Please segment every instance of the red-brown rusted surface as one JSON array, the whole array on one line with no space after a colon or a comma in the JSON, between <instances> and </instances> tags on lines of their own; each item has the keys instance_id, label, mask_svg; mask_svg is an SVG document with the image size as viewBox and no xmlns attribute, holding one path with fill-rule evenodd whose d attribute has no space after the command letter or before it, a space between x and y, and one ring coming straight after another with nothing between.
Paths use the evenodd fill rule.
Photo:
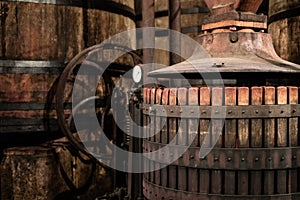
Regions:
<instances>
[{"instance_id":1,"label":"red-brown rusted surface","mask_svg":"<svg viewBox=\"0 0 300 200\"><path fill-rule=\"evenodd\" d=\"M210 10L212 14L219 14L227 12L237 10L235 11L240 11L251 12L256 13L263 0L205 0L205 2Z\"/></svg>"}]
</instances>

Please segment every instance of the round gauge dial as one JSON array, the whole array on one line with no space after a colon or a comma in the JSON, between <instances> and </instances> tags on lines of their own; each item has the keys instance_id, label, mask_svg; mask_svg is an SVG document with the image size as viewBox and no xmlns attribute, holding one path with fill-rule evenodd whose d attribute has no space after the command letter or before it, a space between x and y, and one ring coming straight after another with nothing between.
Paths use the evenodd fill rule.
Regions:
<instances>
[{"instance_id":1,"label":"round gauge dial","mask_svg":"<svg viewBox=\"0 0 300 200\"><path fill-rule=\"evenodd\" d=\"M139 83L141 81L142 77L142 70L140 66L138 65L137 65L133 68L132 75L133 80L135 83Z\"/></svg>"}]
</instances>

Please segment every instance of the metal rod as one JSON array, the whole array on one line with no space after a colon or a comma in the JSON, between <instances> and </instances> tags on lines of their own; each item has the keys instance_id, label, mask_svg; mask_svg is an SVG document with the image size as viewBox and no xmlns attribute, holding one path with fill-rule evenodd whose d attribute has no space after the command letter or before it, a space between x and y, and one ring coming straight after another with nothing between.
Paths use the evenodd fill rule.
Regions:
<instances>
[{"instance_id":1,"label":"metal rod","mask_svg":"<svg viewBox=\"0 0 300 200\"><path fill-rule=\"evenodd\" d=\"M170 29L176 31L181 32L181 4L180 0L169 0L169 25ZM181 62L181 60L180 56L178 56L180 53L181 45L181 41L179 35L180 34L172 34L171 32L170 37L170 64L172 65Z\"/></svg>"}]
</instances>

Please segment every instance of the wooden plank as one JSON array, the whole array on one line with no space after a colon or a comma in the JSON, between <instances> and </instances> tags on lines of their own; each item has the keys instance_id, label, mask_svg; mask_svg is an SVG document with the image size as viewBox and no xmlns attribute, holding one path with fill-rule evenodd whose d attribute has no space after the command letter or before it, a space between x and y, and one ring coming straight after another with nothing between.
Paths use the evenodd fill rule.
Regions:
<instances>
[{"instance_id":1,"label":"wooden plank","mask_svg":"<svg viewBox=\"0 0 300 200\"><path fill-rule=\"evenodd\" d=\"M199 171L199 192L202 193L209 193L210 187L210 177L209 170L201 169ZM200 90L200 106L207 106L211 104L210 94L211 92L209 87L201 87ZM200 141L200 145L203 145L204 138L209 134L209 127L210 121L205 119L200 119Z\"/></svg>"},{"instance_id":2,"label":"wooden plank","mask_svg":"<svg viewBox=\"0 0 300 200\"><path fill-rule=\"evenodd\" d=\"M166 122L163 127L162 129L161 140L162 138L162 143L164 144L168 144L168 131L167 129L168 125L167 124L167 120L163 119L163 121L166 121ZM162 105L168 105L169 103L169 93L170 89L168 88L164 88L162 96Z\"/></svg>"},{"instance_id":3,"label":"wooden plank","mask_svg":"<svg viewBox=\"0 0 300 200\"><path fill-rule=\"evenodd\" d=\"M225 123L225 148L235 148L236 146L236 136L237 132L236 128L237 122L234 118L233 120L226 120ZM224 188L225 194L231 194L231 195L235 194L235 190L236 186L235 181L235 171L225 171L225 180ZM234 87L226 87L225 90L225 105L232 106L232 105L236 105L236 88Z\"/></svg>"},{"instance_id":4,"label":"wooden plank","mask_svg":"<svg viewBox=\"0 0 300 200\"><path fill-rule=\"evenodd\" d=\"M238 120L238 148L248 148L249 146L249 119L240 119L242 120ZM238 172L238 194L241 195L247 195L248 193L248 179L249 179L248 175L248 171L242 171ZM238 90L238 105L249 105L249 88L247 87L239 87Z\"/></svg>"},{"instance_id":5,"label":"wooden plank","mask_svg":"<svg viewBox=\"0 0 300 200\"><path fill-rule=\"evenodd\" d=\"M161 140L163 144L167 144L168 142L168 136L167 121L166 119L162 119L163 122L165 120L166 123L163 125L161 133ZM168 167L165 167L161 169L161 182L162 186L167 187L168 185ZM162 104L164 105L168 105L169 103L169 90L168 88L164 88L162 96Z\"/></svg>"},{"instance_id":6,"label":"wooden plank","mask_svg":"<svg viewBox=\"0 0 300 200\"><path fill-rule=\"evenodd\" d=\"M148 88L144 88L144 94L143 92L144 102L145 104L149 104L150 103L149 99L149 95L150 89ZM143 121L146 126L149 122L149 117L145 115L143 115ZM146 157L144 160L145 166L147 166L146 168L150 167L149 161ZM149 172L148 172L144 174L144 178L147 180L149 180L150 174ZM149 129L144 129L145 131L145 136L148 137L149 133ZM143 143L145 149L146 148L148 147L144 144ZM143 139L146 140L148 140L148 138Z\"/></svg>"},{"instance_id":7,"label":"wooden plank","mask_svg":"<svg viewBox=\"0 0 300 200\"><path fill-rule=\"evenodd\" d=\"M172 141L176 135L177 125L177 119L175 118L169 118L168 121L168 142ZM177 179L176 181L177 173L177 166L171 165L169 167L169 187L175 189L177 188ZM169 98L169 105L176 105L177 103L177 88L172 88L170 89ZM175 152L170 152L170 156L174 155Z\"/></svg>"},{"instance_id":8,"label":"wooden plank","mask_svg":"<svg viewBox=\"0 0 300 200\"><path fill-rule=\"evenodd\" d=\"M156 139L155 141L159 143L161 143L161 133L162 127L161 123L162 123L161 119L159 116L155 118L155 127L156 135ZM160 88L158 88L156 92L156 101L155 99L156 104L157 104L161 105L162 103L162 98L163 90Z\"/></svg>"},{"instance_id":9,"label":"wooden plank","mask_svg":"<svg viewBox=\"0 0 300 200\"><path fill-rule=\"evenodd\" d=\"M213 141L217 141L214 147L221 148L222 146L222 120L217 119L213 119L211 124L212 124L211 132L212 140ZM221 194L223 185L222 184L222 171L220 170L212 170L211 177L211 193L214 194ZM219 87L216 87L212 88L212 106L218 106L222 105L223 101L223 88Z\"/></svg>"},{"instance_id":10,"label":"wooden plank","mask_svg":"<svg viewBox=\"0 0 300 200\"><path fill-rule=\"evenodd\" d=\"M269 148L273 148L275 145L275 119L264 119L264 125L265 123L264 130L264 147ZM265 195L269 195L274 194L274 171L269 170L271 171L265 171L264 174L264 190L263 190ZM271 105L275 104L275 88L273 87L264 87L264 95L265 105Z\"/></svg>"},{"instance_id":11,"label":"wooden plank","mask_svg":"<svg viewBox=\"0 0 300 200\"><path fill-rule=\"evenodd\" d=\"M155 120L155 126L156 136L155 141L159 143L161 143L161 119L160 117L156 117ZM162 104L162 96L163 90L160 88L158 88L156 92L156 101L155 99L156 104ZM161 180L160 182L161 176L161 171L160 169L156 171L155 172L155 183L159 185L161 184ZM157 169L160 165L159 163L155 163Z\"/></svg>"},{"instance_id":12,"label":"wooden plank","mask_svg":"<svg viewBox=\"0 0 300 200\"><path fill-rule=\"evenodd\" d=\"M263 146L262 141L262 134L263 128L261 119L252 119L251 122L251 136L250 134L251 140L251 147L254 148L260 148ZM262 190L262 172L260 171L251 171L250 174L250 181L251 179L250 186L250 194L253 195L260 195ZM261 87L252 87L251 90L251 105L262 105L263 95L263 88Z\"/></svg>"},{"instance_id":13,"label":"wooden plank","mask_svg":"<svg viewBox=\"0 0 300 200\"><path fill-rule=\"evenodd\" d=\"M275 146L282 147L287 147L288 142L287 137L288 139L288 128L287 119L285 118L281 118L277 119L277 131L275 140L278 144ZM285 194L287 191L287 171L285 170L277 170L276 175L277 181L275 181L276 185L276 192L279 194ZM277 104L279 105L288 103L287 88L288 87L278 87L277 90Z\"/></svg>"},{"instance_id":14,"label":"wooden plank","mask_svg":"<svg viewBox=\"0 0 300 200\"><path fill-rule=\"evenodd\" d=\"M291 147L295 147L299 145L298 132L298 118L296 117L294 118L290 118L289 121L289 128L288 126L289 132L288 130L289 136L289 146ZM297 191L299 181L298 178L298 171L297 169L293 169L289 171L288 194L289 193L296 193ZM289 87L288 90L288 97L289 95L288 103L291 104L298 104L298 87Z\"/></svg>"},{"instance_id":15,"label":"wooden plank","mask_svg":"<svg viewBox=\"0 0 300 200\"><path fill-rule=\"evenodd\" d=\"M199 146L198 130L199 124L199 120L197 119L190 119L188 122L189 126L188 135L189 144L191 144L191 146ZM199 97L198 92L199 94L199 89L195 87L189 89L189 93L188 104L191 105L199 105Z\"/></svg>"},{"instance_id":16,"label":"wooden plank","mask_svg":"<svg viewBox=\"0 0 300 200\"><path fill-rule=\"evenodd\" d=\"M189 119L188 122L188 143L192 145L189 146L194 147L199 146L199 136L198 132L199 124L199 120L197 119ZM188 171L188 187L189 191L193 192L197 192L198 190L198 180L199 180L198 176L198 172L196 168L189 168ZM191 105L199 105L199 88L193 87L194 88L190 88L188 92L188 104ZM198 156L196 155L189 155L192 156Z\"/></svg>"},{"instance_id":17,"label":"wooden plank","mask_svg":"<svg viewBox=\"0 0 300 200\"><path fill-rule=\"evenodd\" d=\"M155 123L155 121L154 120L150 118L149 121L149 123L154 124L154 125L150 126L149 127L149 136L148 140L152 142L156 141L155 140L155 136L150 136L153 135L155 130L154 129ZM152 105L154 105L155 101L155 94L156 90L155 88L151 88L149 92L149 103ZM155 173L156 172L152 171L150 173L149 181L154 183L155 181ZM153 170L155 165L155 161L151 160L149 160L150 168L152 170ZM151 150L150 151L151 153Z\"/></svg>"},{"instance_id":18,"label":"wooden plank","mask_svg":"<svg viewBox=\"0 0 300 200\"><path fill-rule=\"evenodd\" d=\"M150 129L150 135L154 135L150 137L150 141L155 142L155 124L156 120L154 119L149 119L151 120L150 123L154 125L149 127ZM150 104L153 105L157 102L155 102L156 98L156 88L152 88L150 92L151 92L150 97Z\"/></svg>"},{"instance_id":19,"label":"wooden plank","mask_svg":"<svg viewBox=\"0 0 300 200\"><path fill-rule=\"evenodd\" d=\"M178 137L179 137L178 141L178 145L185 146L187 145L187 121L186 119L182 119L180 122L178 121L179 124L180 123L178 131ZM178 167L178 189L186 191L188 189L187 182L187 168L185 167ZM178 91L178 104L183 105L187 105L187 88L179 88ZM184 154L183 156L188 156L188 154Z\"/></svg>"}]
</instances>

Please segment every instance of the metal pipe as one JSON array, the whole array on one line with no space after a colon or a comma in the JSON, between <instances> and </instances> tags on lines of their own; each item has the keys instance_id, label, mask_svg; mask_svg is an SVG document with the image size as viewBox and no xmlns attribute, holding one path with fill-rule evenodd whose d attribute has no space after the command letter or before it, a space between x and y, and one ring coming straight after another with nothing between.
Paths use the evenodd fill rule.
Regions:
<instances>
[{"instance_id":1,"label":"metal pipe","mask_svg":"<svg viewBox=\"0 0 300 200\"><path fill-rule=\"evenodd\" d=\"M181 4L180 0L169 0L169 25L170 29L176 31L181 32ZM181 60L180 56L178 56L180 53L181 45L181 41L179 35L180 34L174 34L170 33L170 64L172 65L181 62ZM177 52L177 56L176 53L173 52Z\"/></svg>"}]
</instances>

